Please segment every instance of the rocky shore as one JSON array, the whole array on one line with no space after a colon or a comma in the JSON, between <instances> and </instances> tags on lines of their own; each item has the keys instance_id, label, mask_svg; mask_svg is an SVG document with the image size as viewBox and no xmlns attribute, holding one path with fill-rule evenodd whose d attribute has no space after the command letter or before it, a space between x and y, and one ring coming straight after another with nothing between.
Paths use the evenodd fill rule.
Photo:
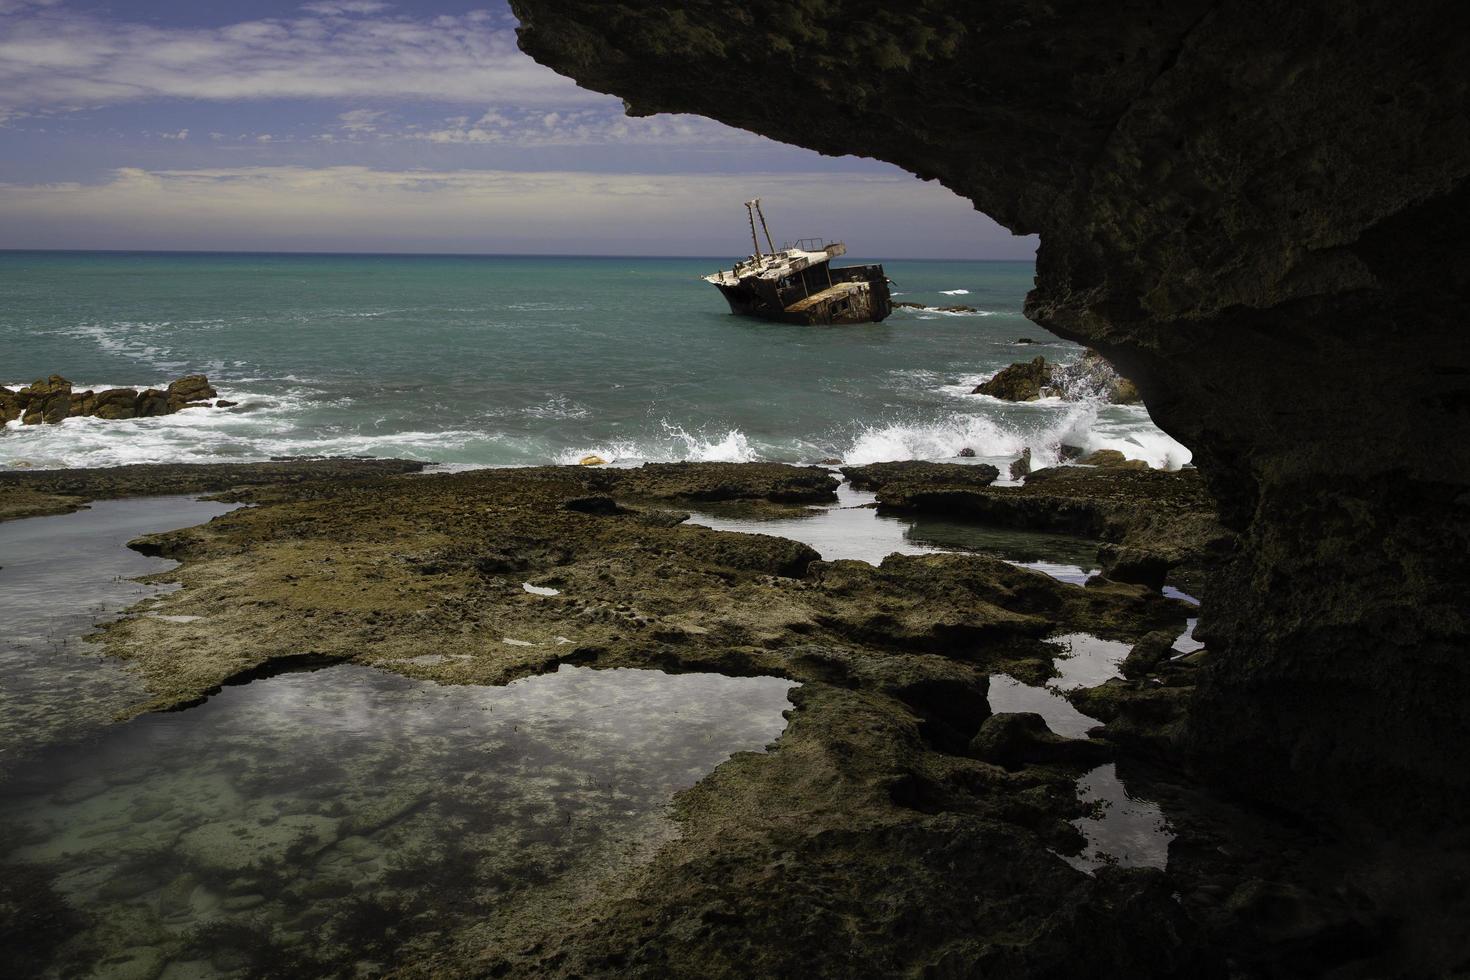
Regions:
<instances>
[{"instance_id":1,"label":"rocky shore","mask_svg":"<svg viewBox=\"0 0 1470 980\"><path fill-rule=\"evenodd\" d=\"M73 417L94 417L110 420L157 417L192 408L228 408L236 403L227 400L209 401L219 396L205 375L188 375L172 381L164 388L117 388L100 391L88 390L77 392L70 381L59 375L51 375L16 390L0 387L0 428L14 420L26 425L56 424Z\"/></svg>"},{"instance_id":2,"label":"rocky shore","mask_svg":"<svg viewBox=\"0 0 1470 980\"><path fill-rule=\"evenodd\" d=\"M1226 976L1237 966L1288 963L1295 949L1396 914L1389 885L1366 883L1350 900L1332 890L1347 858L1264 819L1206 800L1177 768L1179 734L1209 654L1172 648L1197 609L1125 574L1126 561L1080 587L979 554L892 555L879 565L823 559L798 541L689 526L685 508L711 503L768 507L832 501L837 480L828 469L767 464L668 464L629 469L554 467L415 476L391 461L315 461L274 464L3 474L0 487L68 498L228 487L229 499L253 503L198 527L145 537L132 546L183 563L158 578L184 586L101 631L105 651L131 665L151 693L135 711L186 708L228 685L303 668L350 662L445 684L497 685L571 665L770 675L796 681L787 730L766 753L737 755L674 801L681 833L644 860L618 866L554 902L506 903L494 916L463 922L447 912L398 926L390 957L398 976L840 976L981 970L987 976L1094 976L1101 955L1110 974ZM1022 487L993 487L994 468L953 464L887 464L844 471L854 483L877 490L881 508L1091 535L1103 546L1161 556L1170 577L1215 560L1225 543L1197 475L1096 467L1037 471ZM1105 866L1087 874L1057 856L1078 854L1089 807L1075 789L1082 774L1111 759L1135 792L1188 802L1169 817L1190 828L1170 849L1169 870ZM1114 679L1067 693L1100 727L1089 740L1055 735L1038 715L992 710L994 686L1057 684L1070 636L1129 651ZM1226 846L1245 856L1226 869L1209 856ZM1289 858L1266 850L1255 839L1293 842Z\"/></svg>"}]
</instances>

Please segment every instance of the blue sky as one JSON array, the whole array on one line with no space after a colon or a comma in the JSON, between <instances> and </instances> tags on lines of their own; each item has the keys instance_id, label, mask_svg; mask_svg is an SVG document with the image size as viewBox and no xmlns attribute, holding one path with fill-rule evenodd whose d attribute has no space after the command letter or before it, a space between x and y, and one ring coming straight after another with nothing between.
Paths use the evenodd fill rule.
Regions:
<instances>
[{"instance_id":1,"label":"blue sky","mask_svg":"<svg viewBox=\"0 0 1470 980\"><path fill-rule=\"evenodd\" d=\"M778 237L843 237L855 253L900 257L1027 258L1035 240L1011 236L949 191L872 160L824 157L691 116L625 117L618 99L583 90L519 53L512 17L504 3L323 0L292 2L0 0L0 248L178 248L728 255L745 251L743 199L760 194Z\"/></svg>"}]
</instances>

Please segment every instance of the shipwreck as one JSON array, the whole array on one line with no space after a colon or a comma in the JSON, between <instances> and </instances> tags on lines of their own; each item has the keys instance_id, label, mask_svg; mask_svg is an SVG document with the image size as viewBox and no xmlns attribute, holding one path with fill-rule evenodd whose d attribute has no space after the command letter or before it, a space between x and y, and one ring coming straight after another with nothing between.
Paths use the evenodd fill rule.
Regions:
<instances>
[{"instance_id":1,"label":"shipwreck","mask_svg":"<svg viewBox=\"0 0 1470 980\"><path fill-rule=\"evenodd\" d=\"M754 316L792 324L842 324L883 321L892 311L889 283L880 264L834 268L831 261L847 253L844 243L802 238L778 250L774 247L758 198L746 203L754 253L731 268L702 277L721 291L733 314ZM758 218L768 249L763 254L755 231Z\"/></svg>"}]
</instances>

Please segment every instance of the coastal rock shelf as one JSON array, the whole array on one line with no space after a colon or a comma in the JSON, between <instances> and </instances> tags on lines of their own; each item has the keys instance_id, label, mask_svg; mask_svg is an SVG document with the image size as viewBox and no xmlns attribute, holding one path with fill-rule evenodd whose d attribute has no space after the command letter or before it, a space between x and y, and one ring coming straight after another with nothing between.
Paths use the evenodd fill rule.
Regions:
<instances>
[{"instance_id":1,"label":"coastal rock shelf","mask_svg":"<svg viewBox=\"0 0 1470 980\"><path fill-rule=\"evenodd\" d=\"M1138 975L1281 975L1300 951L1405 921L1403 880L1444 899L1430 917L1453 922L1456 864L1441 853L1392 847L1393 875L1352 847L1224 804L1150 765L1175 753L1214 652L1187 639L1200 609L1178 593L1094 576L1072 583L995 558L981 528L966 553L875 554L892 530L933 520L948 535L968 526L958 518L881 514L851 495L946 486L968 494L1013 494L1015 509L1047 517L1102 493L1098 518L1163 541L1167 524L1144 528L1141 483L1164 504L1179 493L1181 534L1198 475L1079 467L1070 482L1034 473L1027 487L992 487L993 468L954 464L863 469L870 491L852 491L825 468L753 464L540 467L419 475L358 460L227 466L0 474L0 487L83 498L220 480L241 507L201 525L133 539L133 550L179 561L152 584L180 586L102 627L95 640L135 686L122 722L95 743L49 745L6 781L0 908L24 910L0 952L0 973L71 976L104 962L145 975L263 975L303 961L322 976L355 967L412 976L907 976L941 961L1002 976L1086 976L1106 948L1109 967ZM862 519L886 529L860 544L872 564L782 537L693 527L689 512L743 511L757 523ZM1393 975L1426 947L1406 941L1342 951L1357 975ZM619 678L645 679L619 695Z\"/></svg>"},{"instance_id":2,"label":"coastal rock shelf","mask_svg":"<svg viewBox=\"0 0 1470 980\"><path fill-rule=\"evenodd\" d=\"M1470 345L1465 344L1465 229L1470 227L1470 8L1453 0L1218 4L1203 0L1158 5L843 2L796 8L776 0L754 0L734 12L713 0L632 5L582 0L512 0L522 50L589 89L621 96L632 115L689 112L822 153L880 158L951 188L1015 233L1039 233L1036 285L1025 313L1050 331L1095 349L1135 382L1157 425L1189 447L1241 543L1205 593L1209 638L1217 660L1199 691L1189 742L1191 764L1245 793L1314 812L1358 810L1387 822L1442 826L1470 802L1470 772L1456 747L1470 741L1470 625L1463 592L1470 575L1470 454L1445 449L1470 443ZM803 92L774 110L762 92Z\"/></svg>"},{"instance_id":3,"label":"coastal rock shelf","mask_svg":"<svg viewBox=\"0 0 1470 980\"><path fill-rule=\"evenodd\" d=\"M204 375L189 375L172 381L163 389L112 388L101 391L88 390L77 392L70 381L59 375L52 375L14 391L0 386L0 427L16 420L25 425L56 424L73 417L93 417L109 420L158 417L191 408L228 408L236 403L223 399L211 402L218 394Z\"/></svg>"}]
</instances>

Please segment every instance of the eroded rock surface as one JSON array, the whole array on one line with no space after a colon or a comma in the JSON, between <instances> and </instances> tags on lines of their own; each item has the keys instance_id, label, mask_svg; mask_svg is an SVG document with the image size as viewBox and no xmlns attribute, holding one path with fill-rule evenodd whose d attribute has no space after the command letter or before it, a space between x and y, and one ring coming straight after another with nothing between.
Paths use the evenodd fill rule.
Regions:
<instances>
[{"instance_id":1,"label":"eroded rock surface","mask_svg":"<svg viewBox=\"0 0 1470 980\"><path fill-rule=\"evenodd\" d=\"M1376 807L1435 823L1470 800L1470 772L1451 748L1469 739L1470 629L1461 587L1470 577L1470 457L1444 449L1470 441L1470 347L1463 342L1467 292L1464 229L1470 225L1469 7L1452 1L1331 3L1015 4L837 2L799 9L778 1L626 4L581 0L513 0L525 51L590 88L623 96L631 113L691 112L824 153L871 155L946 184L1017 233L1040 232L1037 284L1026 313L1051 331L1095 348L1135 382L1156 422L1193 450L1243 547L1211 589L1217 659L1202 690L1192 746L1198 762L1243 790L1312 807ZM803 93L776 110L762 92Z\"/></svg>"},{"instance_id":2,"label":"eroded rock surface","mask_svg":"<svg viewBox=\"0 0 1470 980\"><path fill-rule=\"evenodd\" d=\"M184 562L163 576L185 585L137 615L105 627L102 642L147 680L155 709L189 704L224 684L302 665L348 661L448 683L498 683L571 665L782 676L798 682L788 729L770 753L737 756L675 802L684 831L653 858L569 908L507 908L507 921L446 923L445 939L420 963L399 964L407 975L460 975L471 962L496 975L844 975L910 972L938 961L990 963L1001 975L1083 971L1092 952L1076 935L1105 937L1118 963L1207 974L1219 960L1155 872L1125 869L1088 878L1056 857L1083 846L1070 821L1085 813L1072 784L1107 749L1038 739L1005 757L1010 769L980 759L970 745L988 716L988 674L997 670L1044 679L1057 653L1052 634L1084 632L1132 643L1157 630L1180 631L1191 607L1138 586L1080 587L979 555L892 556L878 566L852 561L823 562L805 545L763 535L721 532L684 524L680 504L701 499L765 501L831 497L832 475L817 468L707 465L626 470L559 467L241 488L235 494L256 503L198 527L148 536L134 546ZM203 851L220 838L254 848L256 831L221 824L187 843ZM280 847L350 833L342 827L287 827ZM1022 880L1037 902L1014 901ZM843 921L862 921L860 935L838 929Z\"/></svg>"}]
</instances>

